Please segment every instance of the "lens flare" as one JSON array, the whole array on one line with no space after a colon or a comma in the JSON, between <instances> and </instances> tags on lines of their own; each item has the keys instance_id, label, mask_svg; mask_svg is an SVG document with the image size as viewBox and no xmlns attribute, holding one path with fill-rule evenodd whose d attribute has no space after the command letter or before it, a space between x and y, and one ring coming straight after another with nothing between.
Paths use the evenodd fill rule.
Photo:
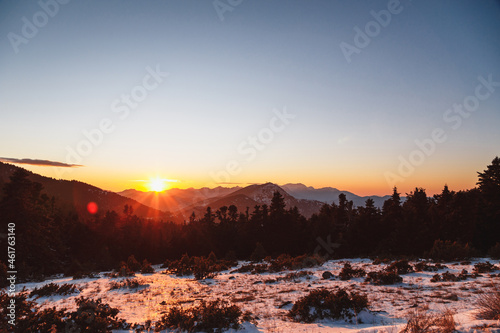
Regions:
<instances>
[{"instance_id":1,"label":"lens flare","mask_svg":"<svg viewBox=\"0 0 500 333\"><path fill-rule=\"evenodd\" d=\"M92 213L92 215L97 213L98 209L98 205L94 202L89 202L87 206L87 210L91 215Z\"/></svg>"}]
</instances>

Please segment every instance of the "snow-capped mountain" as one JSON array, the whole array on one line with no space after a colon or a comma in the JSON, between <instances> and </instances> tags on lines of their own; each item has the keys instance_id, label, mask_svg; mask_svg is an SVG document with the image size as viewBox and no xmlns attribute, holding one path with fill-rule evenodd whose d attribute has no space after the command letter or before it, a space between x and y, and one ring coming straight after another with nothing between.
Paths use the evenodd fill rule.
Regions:
<instances>
[{"instance_id":1,"label":"snow-capped mountain","mask_svg":"<svg viewBox=\"0 0 500 333\"><path fill-rule=\"evenodd\" d=\"M373 199L375 206L381 208L383 205L384 201L391 197L389 195L383 196L359 196L353 193L347 191L343 191L330 187L326 187L317 189L299 183L297 184L287 184L280 186L291 195L298 199L302 199L315 200L330 204L334 203L338 204L339 196L341 194L346 194L346 199L353 202L355 206L364 206L367 199Z\"/></svg>"}]
</instances>

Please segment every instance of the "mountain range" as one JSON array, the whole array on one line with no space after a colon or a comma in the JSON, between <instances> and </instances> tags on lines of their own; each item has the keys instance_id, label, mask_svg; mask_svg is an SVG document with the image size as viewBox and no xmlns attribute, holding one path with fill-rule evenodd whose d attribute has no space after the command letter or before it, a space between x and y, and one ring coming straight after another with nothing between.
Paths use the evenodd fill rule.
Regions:
<instances>
[{"instance_id":1,"label":"mountain range","mask_svg":"<svg viewBox=\"0 0 500 333\"><path fill-rule=\"evenodd\" d=\"M214 211L223 206L235 205L239 212L252 211L256 205L270 205L274 192L277 191L282 194L287 208L297 207L300 213L307 217L309 217L318 212L324 203L338 203L339 194L345 194L347 200L352 200L355 206L363 206L368 198L373 198L376 207L382 207L383 203L390 196L359 196L350 192L328 187L318 189L301 184L287 184L280 186L272 183L258 184L242 187L191 188L185 189L174 188L161 192L144 192L133 189L129 189L116 193L109 191L78 181L58 180L33 173L28 171L30 180L41 183L44 188L44 192L50 197L54 196L61 207L74 210L83 217L90 217L86 207L89 202L94 202L98 205L100 213L111 209L121 214L125 205L133 207L135 214L141 217L150 218L158 218L180 222L189 219L193 211L198 218L201 218L209 205ZM0 188L19 167L7 163L0 162Z\"/></svg>"},{"instance_id":2,"label":"mountain range","mask_svg":"<svg viewBox=\"0 0 500 333\"><path fill-rule=\"evenodd\" d=\"M247 186L243 188L239 187L227 188L223 187L194 189L170 189L160 193L152 192L144 192L133 189L129 189L118 193L119 194L160 210L169 211L186 219L194 212L197 217L203 216L208 206L215 210L223 206L235 205L240 212L244 212L248 206L251 212L256 205L270 205L273 194L276 190L283 195L287 208L296 206L304 216L309 217L313 214L318 212L324 203L330 204L334 203L338 204L339 194L345 194L347 199L353 202L354 206L364 206L368 198L373 199L376 207L382 207L384 202L391 196L359 196L353 193L329 187L317 189L301 184L287 184L280 186L270 183Z\"/></svg>"},{"instance_id":3,"label":"mountain range","mask_svg":"<svg viewBox=\"0 0 500 333\"><path fill-rule=\"evenodd\" d=\"M364 206L367 199L371 198L373 200L376 207L382 208L383 204L391 195L381 196L359 196L353 193L346 191L342 191L331 187L327 187L316 189L313 187L308 186L298 183L300 184L288 184L280 186L291 195L298 199L315 200L330 204L334 203L338 204L339 196L341 194L345 194L348 201L353 201L354 206Z\"/></svg>"},{"instance_id":4,"label":"mountain range","mask_svg":"<svg viewBox=\"0 0 500 333\"><path fill-rule=\"evenodd\" d=\"M160 218L169 219L172 215L162 211L145 205L134 200L120 195L110 191L103 190L97 187L81 182L74 180L58 180L27 171L29 173L28 180L42 184L43 188L42 193L46 194L50 197L54 197L60 208L67 212L74 211L80 216L86 218L91 216L87 209L87 205L91 202L97 203L98 212L105 212L109 210L113 210L120 214L122 213L125 205L131 206L137 216L148 218ZM6 163L0 162L0 188L3 188L3 184L10 181L10 177L19 167ZM0 191L0 197L4 194Z\"/></svg>"}]
</instances>

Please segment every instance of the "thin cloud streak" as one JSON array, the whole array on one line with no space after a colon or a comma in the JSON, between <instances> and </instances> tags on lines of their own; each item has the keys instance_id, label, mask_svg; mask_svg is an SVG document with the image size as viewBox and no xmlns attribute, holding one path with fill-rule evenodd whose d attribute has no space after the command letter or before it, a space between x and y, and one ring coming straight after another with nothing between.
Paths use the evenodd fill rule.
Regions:
<instances>
[{"instance_id":1,"label":"thin cloud streak","mask_svg":"<svg viewBox=\"0 0 500 333\"><path fill-rule=\"evenodd\" d=\"M81 167L84 165L70 164L54 161L44 160L34 159L30 159L26 158L22 159L10 158L0 157L0 161L3 162L17 164L25 164L39 166L63 167Z\"/></svg>"}]
</instances>

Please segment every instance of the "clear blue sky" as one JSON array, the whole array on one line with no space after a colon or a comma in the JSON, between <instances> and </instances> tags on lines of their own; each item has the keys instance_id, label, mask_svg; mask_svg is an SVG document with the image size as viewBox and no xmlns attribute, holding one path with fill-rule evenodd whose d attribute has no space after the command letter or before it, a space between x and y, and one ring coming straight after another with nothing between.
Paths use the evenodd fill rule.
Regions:
<instances>
[{"instance_id":1,"label":"clear blue sky","mask_svg":"<svg viewBox=\"0 0 500 333\"><path fill-rule=\"evenodd\" d=\"M446 111L473 95L481 77L500 83L500 5L498 1L400 1L399 5L392 1L282 1L246 0L222 13L209 1L74 1L59 5L58 11L50 17L36 1L0 1L0 158L27 158L85 165L69 168L23 165L29 169L51 177L82 180L110 190L140 187L140 180L156 177L178 180L173 187L214 186L218 183L300 182L317 187L331 186L363 194L388 194L394 184L404 193L419 185L434 194L446 183L456 190L475 186L476 172L483 170L500 151L500 86L479 88L481 93L490 92L468 117ZM143 79L157 68L169 74L124 116L122 95L143 91ZM99 138L86 156L68 158L68 149L76 150L86 139L83 132L98 128L103 118L113 130ZM428 140L435 129L442 129L446 139L435 144L435 150L406 169L400 160L421 157L415 140ZM355 26L365 31L366 25L373 27L369 44L351 55L349 63L340 46L342 42L355 46ZM370 11L387 10L388 6L396 8L385 27L376 22ZM273 119L284 110L295 118ZM25 26L38 23L36 35Z\"/></svg>"}]
</instances>

